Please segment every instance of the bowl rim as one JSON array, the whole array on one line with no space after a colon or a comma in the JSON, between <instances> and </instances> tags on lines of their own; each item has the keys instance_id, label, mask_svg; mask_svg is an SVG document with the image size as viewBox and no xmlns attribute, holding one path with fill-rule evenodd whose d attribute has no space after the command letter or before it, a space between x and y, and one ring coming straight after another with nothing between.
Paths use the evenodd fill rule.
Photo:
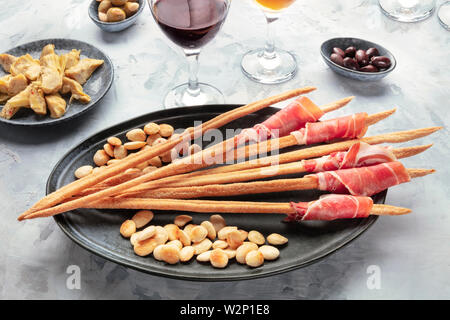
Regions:
<instances>
[{"instance_id":1,"label":"bowl rim","mask_svg":"<svg viewBox=\"0 0 450 320\"><path fill-rule=\"evenodd\" d=\"M323 42L320 48L321 55L326 61L332 64L343 71L351 73L373 77L380 75L387 74L393 71L397 67L397 62L395 57L391 51L380 45L372 41L359 38L351 37L337 37L335 38L331 38ZM342 40L345 39L359 40L363 42L369 42L373 44L378 48L381 48L388 53L392 57L391 61L391 65L387 70L372 73L370 72L363 72L346 68L337 64L330 59L324 52L324 48L325 44L333 40Z\"/></svg>"},{"instance_id":2,"label":"bowl rim","mask_svg":"<svg viewBox=\"0 0 450 320\"><path fill-rule=\"evenodd\" d=\"M92 0L90 4L89 3L88 12L89 16L92 20L98 24L106 26L123 24L130 21L130 19L134 19L143 11L145 4L145 0L137 0L140 6L139 7L138 11L133 15L121 21L115 22L104 22L98 19L98 15L94 14L91 12L91 8L95 2L96 11L97 13L99 2L96 0Z\"/></svg>"}]
</instances>

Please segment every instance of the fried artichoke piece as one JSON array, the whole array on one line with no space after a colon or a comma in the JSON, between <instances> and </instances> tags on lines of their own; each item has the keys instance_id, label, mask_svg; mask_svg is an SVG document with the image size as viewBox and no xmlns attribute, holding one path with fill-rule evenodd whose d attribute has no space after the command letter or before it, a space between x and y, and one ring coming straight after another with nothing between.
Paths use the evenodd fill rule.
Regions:
<instances>
[{"instance_id":1,"label":"fried artichoke piece","mask_svg":"<svg viewBox=\"0 0 450 320\"><path fill-rule=\"evenodd\" d=\"M49 95L45 96L45 101L46 99L47 106L50 112L50 116L53 118L59 118L65 114L66 110L66 103L64 99L59 95L59 93Z\"/></svg>"},{"instance_id":2,"label":"fried artichoke piece","mask_svg":"<svg viewBox=\"0 0 450 320\"><path fill-rule=\"evenodd\" d=\"M86 58L81 60L74 66L66 70L65 73L66 76L75 80L82 85L86 82L95 70L105 62L102 60Z\"/></svg>"},{"instance_id":3,"label":"fried artichoke piece","mask_svg":"<svg viewBox=\"0 0 450 320\"><path fill-rule=\"evenodd\" d=\"M30 105L30 94L32 85L31 84L27 86L27 88L8 100L8 101L3 108L0 113L0 117L7 119L11 119L17 112L21 107L29 107Z\"/></svg>"},{"instance_id":4,"label":"fried artichoke piece","mask_svg":"<svg viewBox=\"0 0 450 320\"><path fill-rule=\"evenodd\" d=\"M28 84L28 80L27 79L23 74L20 74L16 76L8 75L4 77L0 78L0 93L6 94L10 97L11 97L17 94L22 91L26 88Z\"/></svg>"},{"instance_id":5,"label":"fried artichoke piece","mask_svg":"<svg viewBox=\"0 0 450 320\"><path fill-rule=\"evenodd\" d=\"M64 54L60 55L60 64L63 69L64 67L63 71L69 69L77 64L79 64L78 63L80 59L80 55L81 51L80 50L72 49L71 52Z\"/></svg>"},{"instance_id":6,"label":"fried artichoke piece","mask_svg":"<svg viewBox=\"0 0 450 320\"><path fill-rule=\"evenodd\" d=\"M54 51L54 44L49 44L44 47L41 53L40 59L41 69L41 87L45 94L50 94L58 92L61 89L63 80L62 81L64 69L60 66L60 58Z\"/></svg>"},{"instance_id":7,"label":"fried artichoke piece","mask_svg":"<svg viewBox=\"0 0 450 320\"><path fill-rule=\"evenodd\" d=\"M24 74L30 81L34 81L38 78L40 74L41 68L39 61L34 59L28 53L16 59L14 63L10 66L10 74L15 75Z\"/></svg>"},{"instance_id":8,"label":"fried artichoke piece","mask_svg":"<svg viewBox=\"0 0 450 320\"><path fill-rule=\"evenodd\" d=\"M35 82L31 84L30 97L30 106L32 110L36 113L41 115L45 115L47 113L46 102L45 98L44 97L44 93L40 85L40 83Z\"/></svg>"},{"instance_id":9,"label":"fried artichoke piece","mask_svg":"<svg viewBox=\"0 0 450 320\"><path fill-rule=\"evenodd\" d=\"M51 54L55 54L55 50L54 52L55 46L53 44L49 44L45 46L44 47L41 52L40 58L41 64L42 62L42 58L47 55Z\"/></svg>"},{"instance_id":10,"label":"fried artichoke piece","mask_svg":"<svg viewBox=\"0 0 450 320\"><path fill-rule=\"evenodd\" d=\"M6 72L10 72L11 65L15 62L18 58L12 55L6 54L0 54L0 64Z\"/></svg>"},{"instance_id":11,"label":"fried artichoke piece","mask_svg":"<svg viewBox=\"0 0 450 320\"><path fill-rule=\"evenodd\" d=\"M60 91L63 94L69 93L69 91L72 95L70 99L69 104L74 99L78 100L83 103L89 103L91 99L90 96L85 93L84 92L82 86L76 81L67 77L63 77L63 85Z\"/></svg>"}]
</instances>

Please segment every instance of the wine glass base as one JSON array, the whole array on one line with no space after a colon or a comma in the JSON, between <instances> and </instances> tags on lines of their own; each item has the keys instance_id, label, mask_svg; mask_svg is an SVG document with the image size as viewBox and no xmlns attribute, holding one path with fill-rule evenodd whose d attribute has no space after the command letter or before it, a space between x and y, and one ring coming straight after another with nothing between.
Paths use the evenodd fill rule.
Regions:
<instances>
[{"instance_id":1,"label":"wine glass base","mask_svg":"<svg viewBox=\"0 0 450 320\"><path fill-rule=\"evenodd\" d=\"M221 91L214 87L208 84L202 83L198 83L198 90L194 91L190 91L188 87L188 83L186 83L178 86L169 91L164 100L163 104L166 109L178 107L189 106L203 105L216 104L223 104L225 101L224 97Z\"/></svg>"},{"instance_id":2,"label":"wine glass base","mask_svg":"<svg viewBox=\"0 0 450 320\"><path fill-rule=\"evenodd\" d=\"M276 84L288 81L294 77L297 71L297 65L295 57L290 53L286 51L278 49L275 49L274 54L269 58L265 57L265 49L257 49L247 52L243 57L241 63L241 69L247 77L254 81L265 84Z\"/></svg>"},{"instance_id":3,"label":"wine glass base","mask_svg":"<svg viewBox=\"0 0 450 320\"><path fill-rule=\"evenodd\" d=\"M440 23L445 29L450 31L450 1L448 1L440 5L438 12L438 19Z\"/></svg>"},{"instance_id":4,"label":"wine glass base","mask_svg":"<svg viewBox=\"0 0 450 320\"><path fill-rule=\"evenodd\" d=\"M419 2L415 5L409 8L406 8L401 5L399 1L394 3L394 4L390 1L379 0L379 5L383 13L388 17L394 20L401 22L416 22L421 21L426 19L432 15L434 11L434 4L422 4Z\"/></svg>"}]
</instances>

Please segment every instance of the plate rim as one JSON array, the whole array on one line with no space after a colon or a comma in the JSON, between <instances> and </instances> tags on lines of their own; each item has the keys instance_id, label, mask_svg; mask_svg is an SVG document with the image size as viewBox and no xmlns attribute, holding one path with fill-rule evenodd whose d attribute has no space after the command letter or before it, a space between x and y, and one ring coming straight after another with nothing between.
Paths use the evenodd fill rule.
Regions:
<instances>
[{"instance_id":1,"label":"plate rim","mask_svg":"<svg viewBox=\"0 0 450 320\"><path fill-rule=\"evenodd\" d=\"M39 42L51 42L56 40L59 41L67 41L77 43L81 43L86 46L93 48L102 54L106 59L106 60L111 67L111 72L110 81L106 83L104 92L89 106L84 108L68 117L63 117L50 121L40 122L24 123L15 121L12 119L8 120L0 117L0 122L8 125L22 127L43 127L55 125L63 123L74 119L80 116L93 109L104 97L109 91L113 83L115 74L114 70L114 66L112 61L110 57L102 50L95 46L91 44L81 40L68 38L49 38L47 39L41 39L27 42L8 49L8 50L1 52L3 53L7 53L17 48ZM53 119L51 118L48 116L49 119Z\"/></svg>"},{"instance_id":2,"label":"plate rim","mask_svg":"<svg viewBox=\"0 0 450 320\"><path fill-rule=\"evenodd\" d=\"M212 273L211 276L207 276L197 277L192 275L177 274L177 272L169 269L163 272L153 269L149 269L135 264L131 261L112 255L106 250L100 251L95 249L95 245L77 237L75 232L71 231L65 219L65 214L53 215L53 219L66 236L82 248L109 261L137 271L152 275L173 279L188 281L207 282L238 281L255 279L273 276L309 266L320 261L348 245L358 238L370 228L377 220L379 216L371 216L361 220L362 225L358 225L359 230L349 235L337 246L324 252L317 257L303 263L297 264L290 264L276 270L267 271L262 273L250 273L247 275L233 275ZM151 115L162 115L166 112L179 112L191 110L194 108L215 107L213 108L228 107L232 109L242 106L244 104L217 104L213 105L192 106L159 110L128 119L103 129L89 136L66 152L54 166L47 180L46 187L46 196L51 192L51 184L57 169L64 160L80 146L105 131L113 130L118 127L130 122L138 121ZM378 194L382 202L386 201L387 189ZM272 107L268 107L269 110L277 111L281 108Z\"/></svg>"}]
</instances>

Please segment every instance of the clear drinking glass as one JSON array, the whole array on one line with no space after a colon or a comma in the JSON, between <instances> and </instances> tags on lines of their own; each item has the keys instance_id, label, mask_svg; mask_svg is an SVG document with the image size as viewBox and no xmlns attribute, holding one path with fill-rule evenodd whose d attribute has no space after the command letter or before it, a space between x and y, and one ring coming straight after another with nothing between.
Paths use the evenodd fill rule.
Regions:
<instances>
[{"instance_id":1,"label":"clear drinking glass","mask_svg":"<svg viewBox=\"0 0 450 320\"><path fill-rule=\"evenodd\" d=\"M450 1L445 1L447 2L442 3L438 11L438 18L441 25L446 29L450 31Z\"/></svg>"},{"instance_id":2,"label":"clear drinking glass","mask_svg":"<svg viewBox=\"0 0 450 320\"><path fill-rule=\"evenodd\" d=\"M392 19L403 22L415 22L423 20L429 17L433 13L436 4L436 0L379 0L379 5L385 15L386 15Z\"/></svg>"},{"instance_id":3,"label":"clear drinking glass","mask_svg":"<svg viewBox=\"0 0 450 320\"><path fill-rule=\"evenodd\" d=\"M148 0L153 17L165 35L173 42L181 47L189 63L189 81L176 87L169 91L164 100L164 104L165 108L194 105L217 104L224 103L224 98L222 93L216 88L208 84L199 82L197 77L198 67L198 57L203 46L214 38L220 29L227 15L231 0Z\"/></svg>"},{"instance_id":4,"label":"clear drinking glass","mask_svg":"<svg viewBox=\"0 0 450 320\"><path fill-rule=\"evenodd\" d=\"M297 70L297 64L294 56L288 52L275 47L271 32L271 23L278 20L283 10L290 6L295 0L255 0L262 9L265 15L267 22L267 38L265 47L249 51L243 57L241 63L241 68L244 74L251 79L257 82L267 84L274 84L284 82L294 77Z\"/></svg>"}]
</instances>

